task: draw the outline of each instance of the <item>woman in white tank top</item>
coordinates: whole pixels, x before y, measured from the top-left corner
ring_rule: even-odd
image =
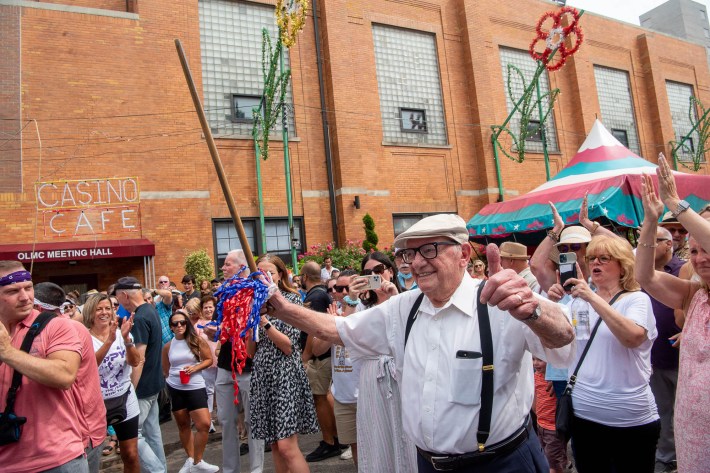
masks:
[[[179,473],[194,472],[215,472],[219,470],[217,466],[206,463],[202,458],[207,441],[210,424],[210,417],[207,405],[207,396],[204,379],[201,371],[212,366],[212,354],[205,340],[199,337],[187,314],[182,308],[170,317],[170,327],[175,336],[173,340],[165,344],[162,351],[162,361],[163,371],[170,395],[173,415],[179,430],[180,439],[188,457]],[[194,435],[190,426],[191,419],[197,431]]]

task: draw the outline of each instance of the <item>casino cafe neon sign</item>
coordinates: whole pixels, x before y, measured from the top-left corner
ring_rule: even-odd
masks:
[[[137,177],[93,179],[40,182],[35,184],[37,209],[41,211],[45,237],[79,237],[103,234],[140,232],[140,192]]]

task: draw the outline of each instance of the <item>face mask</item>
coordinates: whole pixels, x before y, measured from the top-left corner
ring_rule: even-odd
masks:
[[[408,280],[412,278],[413,276],[414,275],[410,272],[409,274],[399,273],[398,274],[399,278],[403,280]]]

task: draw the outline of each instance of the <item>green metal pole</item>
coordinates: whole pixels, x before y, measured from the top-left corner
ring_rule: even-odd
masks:
[[[292,197],[291,174],[290,161],[288,143],[288,124],[286,104],[282,103],[281,111],[282,115],[282,127],[283,149],[287,199],[288,221],[290,240],[292,263],[294,274],[298,274],[298,270],[297,251],[293,243],[295,239],[295,234],[293,220],[293,206]],[[284,49],[281,40],[281,31],[279,31],[280,63],[280,74],[284,75]]]
[[[537,99],[539,118],[539,124],[542,141],[543,151],[546,173],[546,181],[550,181],[550,176],[549,157],[547,147],[546,133],[543,121],[543,114],[541,102],[541,93],[540,88],[539,81],[536,81],[536,87]],[[541,66],[542,64],[540,61],[539,63]]]
[[[499,162],[498,151],[497,135],[494,133],[491,137],[493,147],[494,157],[494,161],[496,169],[496,174],[498,186],[499,194],[499,202],[502,202],[504,199],[504,191],[500,166]]]
[[[710,113],[710,107],[703,115],[695,124],[691,130],[687,134],[682,137],[680,142],[674,147],[671,153],[673,158],[674,170],[677,170],[677,161],[676,154],[678,150],[683,144],[698,127],[703,120],[707,117],[708,113]]]
[[[261,250],[266,253],[266,237],[265,228],[264,209],[263,196],[261,172],[260,161],[261,161],[260,150],[257,134],[253,132],[254,145],[255,149],[256,166],[257,188],[258,193],[259,215],[261,242]]]

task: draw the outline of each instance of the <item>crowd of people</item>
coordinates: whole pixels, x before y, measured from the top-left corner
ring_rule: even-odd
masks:
[[[562,473],[574,466],[579,473],[657,472],[704,473],[710,471],[710,443],[706,426],[710,420],[710,311],[708,286],[710,275],[710,211],[695,212],[679,197],[667,162],[659,160],[658,193],[651,177],[643,176],[642,195],[645,219],[634,245],[588,217],[586,199],[582,202],[578,225],[567,226],[551,204],[554,227],[532,253],[515,241],[488,245],[484,254],[475,253],[462,218],[444,214],[426,217],[396,237],[393,259],[378,251],[368,253],[356,268],[334,268],[331,260],[306,263],[293,275],[277,255],[264,254],[255,261],[264,283],[275,285],[255,330],[245,334],[247,364],[242,372],[233,374],[233,340],[217,343],[214,292],[226,280],[249,275],[243,251],[231,250],[222,267],[224,280],[198,281],[191,274],[182,277],[183,292],[162,275],[156,288],[145,288],[135,277],[123,277],[106,290],[72,295],[53,283],[32,284],[31,274],[17,261],[0,261],[0,462],[18,472],[98,472],[101,455],[119,451],[125,472],[167,472],[160,427],[161,409],[166,394],[186,459],[179,472],[240,472],[240,454],[248,454],[250,472],[263,472],[264,452],[271,450],[275,472],[308,473],[309,464],[338,456],[366,472],[513,472]],[[572,399],[571,458],[565,437],[557,433],[556,405],[567,396]],[[222,429],[222,465],[211,465],[204,460],[205,447],[216,422]],[[298,435],[321,434],[319,447],[305,455],[299,448]]]

